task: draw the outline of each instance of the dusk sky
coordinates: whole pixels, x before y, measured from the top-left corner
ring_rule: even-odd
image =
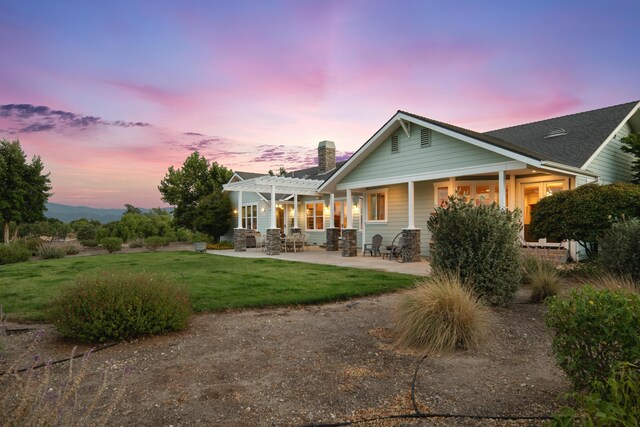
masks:
[[[40,155],[52,178],[52,202],[99,207],[120,207],[127,202],[141,207],[163,206],[157,187],[170,165],[179,166],[193,150],[233,170],[264,172],[284,166],[287,170],[315,165],[318,141],[334,140],[340,157],[352,153],[400,109],[479,131],[483,131],[640,99],[640,57],[638,50],[640,1],[392,1],[102,1],[0,0],[0,138],[19,139],[28,156]]]

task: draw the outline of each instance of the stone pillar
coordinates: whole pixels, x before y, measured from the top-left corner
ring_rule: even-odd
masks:
[[[234,251],[237,252],[245,252],[246,250],[246,229],[242,228],[235,228],[234,231]]]
[[[266,250],[267,255],[279,255],[281,251],[280,228],[271,228],[267,229],[267,233]]]
[[[331,227],[326,229],[326,251],[338,251],[340,248],[339,243],[340,243],[339,239],[340,235],[340,228]]]
[[[357,250],[358,252],[357,243],[357,230],[352,228],[348,229],[342,229],[342,236],[343,240],[342,243],[342,257],[353,257],[357,256]]]
[[[403,229],[402,231],[404,243],[408,250],[405,254],[404,262],[420,262],[421,248],[421,229]]]

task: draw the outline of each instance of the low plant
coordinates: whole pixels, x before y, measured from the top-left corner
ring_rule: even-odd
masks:
[[[124,340],[140,335],[153,334],[186,329],[191,311],[188,291],[185,286],[176,284],[164,277],[148,273],[114,273],[104,272],[94,276],[81,276],[71,285],[64,288],[51,304],[51,318],[61,334],[66,337],[87,342],[103,342]]]
[[[99,246],[99,242],[97,240],[93,239],[89,239],[87,240],[83,240],[79,242],[83,245],[83,246],[92,248],[95,247]]]
[[[0,265],[3,265],[27,261],[32,257],[32,252],[19,242],[14,242],[8,244],[0,243]]]
[[[144,241],[144,244],[147,249],[151,251],[155,251],[165,244],[164,243],[165,239],[163,237],[157,236],[149,236],[151,237],[147,237]]]
[[[123,240],[121,238],[117,237],[104,237],[100,242],[103,248],[107,249],[109,253],[111,253],[119,251],[122,249]]]
[[[229,241],[222,241],[220,242],[211,244],[207,244],[207,249],[210,250],[224,250],[233,249],[234,247],[233,243]]]
[[[43,242],[43,240],[37,237],[28,237],[30,238],[25,238],[20,240],[21,243],[28,249],[29,249],[34,257],[37,253],[38,249]]]
[[[524,285],[529,285],[533,282],[533,278],[541,271],[551,274],[553,273],[557,274],[558,271],[554,263],[550,261],[530,253],[523,253],[520,258],[521,274],[521,283]]]
[[[429,353],[450,353],[457,349],[477,349],[486,338],[489,322],[489,310],[478,298],[469,285],[461,282],[459,276],[449,272],[437,272],[426,278],[414,288],[403,293],[394,311],[396,343],[400,346],[419,350]]]
[[[76,255],[80,253],[80,247],[76,244],[70,243],[72,244],[67,244],[63,246],[64,252],[65,250],[66,255]]]
[[[554,296],[558,294],[560,287],[560,278],[557,272],[555,269],[540,269],[530,276],[531,293],[530,300],[533,303],[542,303],[546,298]]]
[[[65,249],[61,247],[50,242],[44,242],[38,247],[37,255],[43,259],[60,259],[65,257],[66,253]]]
[[[613,224],[612,228],[604,233],[599,240],[600,251],[598,256],[600,262],[606,269],[615,274],[622,275],[628,275],[637,282],[640,282],[640,219],[635,219],[627,220]]]
[[[546,320],[547,326],[554,331],[552,346],[559,367],[563,369],[577,390],[589,390],[594,381],[606,381],[616,365],[621,362],[640,364],[640,341],[637,334],[640,328],[640,295],[623,290],[598,290],[586,285],[582,289],[572,291],[571,297],[565,300],[557,298],[549,299],[549,306]]]
[[[598,289],[621,290],[636,292],[640,292],[640,284],[627,275],[621,275],[609,273],[605,273],[594,276],[584,282]]]
[[[141,238],[137,238],[130,240],[128,243],[129,248],[141,248],[145,246],[145,240]]]

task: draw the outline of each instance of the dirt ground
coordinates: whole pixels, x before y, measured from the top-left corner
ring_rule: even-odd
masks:
[[[92,355],[90,383],[98,384],[101,372],[106,370],[113,385],[119,385],[124,369],[126,393],[108,424],[113,425],[183,426],[187,425],[250,426],[325,424],[374,418],[385,415],[414,413],[410,395],[412,379],[421,355],[395,351],[391,341],[391,310],[399,294],[380,296],[317,306],[251,310],[194,316],[190,328],[185,332],[140,339],[105,349]],[[561,402],[558,396],[569,388],[566,378],[555,366],[548,333],[544,325],[544,306],[514,303],[510,308],[494,309],[492,335],[482,351],[458,353],[452,356],[427,358],[420,364],[415,384],[415,399],[421,411],[458,414],[535,416],[552,414]],[[502,421],[440,418],[422,420],[398,419],[365,424],[372,425],[541,425],[542,421]],[[62,341],[50,326],[45,326],[39,350],[41,358],[57,359],[70,355],[73,344]],[[36,331],[0,338],[5,341],[0,371],[4,371],[32,341]],[[54,371],[61,373],[67,369],[65,363],[55,366]]]

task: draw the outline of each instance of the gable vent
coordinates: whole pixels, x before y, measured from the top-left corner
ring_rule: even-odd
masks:
[[[547,138],[551,138],[560,136],[567,135],[567,133],[565,129],[561,128],[557,128],[552,130],[545,136],[545,140]]]
[[[422,148],[430,147],[431,145],[431,130],[429,129],[423,128],[422,130],[421,128],[420,143]]]
[[[391,153],[398,153],[399,151],[398,135],[393,135],[391,138]]]

